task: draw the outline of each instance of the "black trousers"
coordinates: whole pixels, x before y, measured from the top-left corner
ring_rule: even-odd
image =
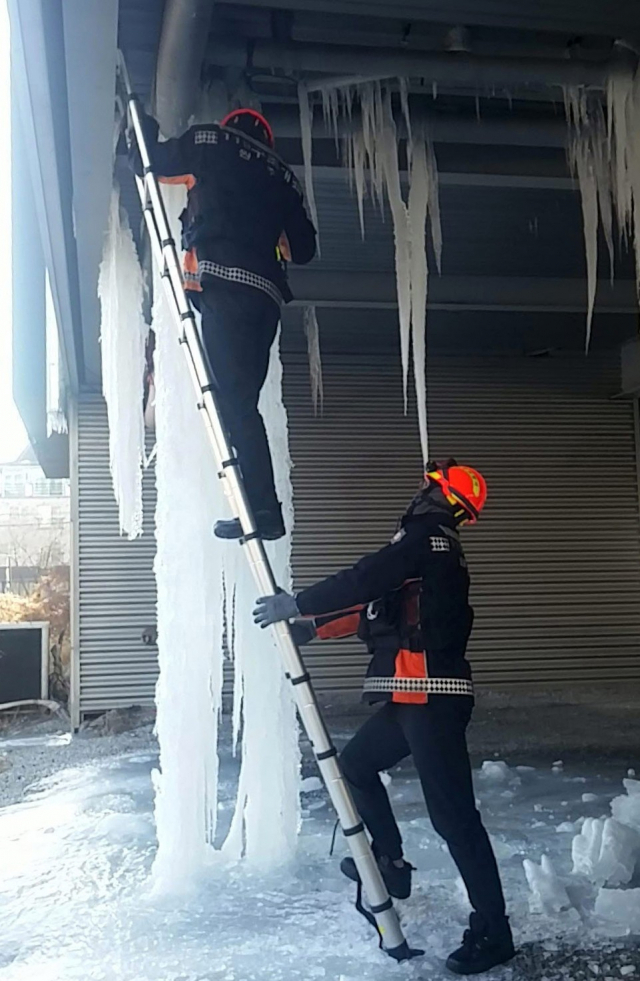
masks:
[[[366,721],[341,754],[343,773],[352,791],[356,805],[371,835],[375,852],[395,860],[403,856],[402,839],[386,792],[378,773],[390,768],[411,754],[419,775],[429,815],[435,831],[444,839],[463,879],[473,908],[491,922],[505,915],[505,904],[498,870],[492,847],[476,806],[465,734],[472,710],[471,700],[464,696],[432,696],[426,705],[387,703]]]
[[[250,504],[254,512],[278,510],[279,506],[275,489],[273,468],[264,424],[258,409],[259,396],[267,374],[271,347],[276,335],[280,312],[274,301],[264,293],[254,288],[238,284],[207,282],[202,293],[192,296],[194,304],[201,312],[203,342],[213,371],[220,406],[231,441],[237,452]]]

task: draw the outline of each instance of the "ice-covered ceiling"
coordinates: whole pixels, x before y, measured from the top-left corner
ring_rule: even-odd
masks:
[[[162,28],[162,5],[152,0],[120,0],[120,37],[136,86],[157,110],[166,129],[183,125],[185,107],[195,110],[198,86],[206,86],[213,106],[227,97],[258,102],[273,123],[281,154],[297,167],[302,165],[297,88],[301,80],[316,85],[338,77],[379,78],[386,75],[406,78],[412,115],[427,120],[434,141],[440,179],[443,240],[442,277],[431,276],[429,321],[432,343],[442,346],[532,351],[542,347],[579,347],[584,343],[585,265],[580,200],[567,165],[563,86],[583,84],[599,88],[618,65],[629,65],[640,48],[640,7],[632,0],[612,5],[604,0],[526,0],[515,5],[508,0],[425,0],[396,4],[358,0],[280,0],[276,8],[270,2],[197,4],[197,0],[166,0],[164,17],[174,36],[186,39],[178,51]],[[395,323],[392,222],[373,212],[368,216],[366,239],[361,241],[356,202],[347,185],[333,138],[316,110],[313,133],[314,177],[322,237],[322,258],[292,277],[299,299],[331,310],[331,322],[382,326]],[[617,257],[615,285],[599,287],[593,333],[594,347],[611,346],[635,332],[637,319],[632,259],[622,251]],[[207,36],[192,40],[180,19],[197,8]]]

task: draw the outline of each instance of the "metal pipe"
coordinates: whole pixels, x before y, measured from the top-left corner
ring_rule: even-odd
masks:
[[[245,68],[248,64],[260,69],[280,69],[286,72],[314,72],[340,76],[419,77],[438,84],[477,87],[498,86],[506,88],[531,85],[543,87],[554,86],[581,85],[603,88],[609,76],[618,66],[617,62],[594,63],[570,60],[500,58],[481,58],[461,53],[427,53],[395,49],[370,48],[259,40],[252,42],[251,53],[245,42],[229,39],[209,46],[206,59],[216,66]]]
[[[586,307],[585,280],[576,278],[504,277],[478,276],[430,276],[428,305],[430,309],[542,311],[547,312],[584,312]],[[294,304],[327,307],[394,309],[397,305],[397,288],[394,274],[379,270],[372,272],[293,268],[290,276],[291,286],[296,298]],[[636,315],[638,307],[634,280],[617,280],[612,286],[608,280],[598,280],[596,308],[598,313]]]
[[[166,0],[156,68],[154,88],[154,114],[165,137],[178,137],[187,127],[189,118],[193,114],[200,81],[200,70],[204,59],[213,11],[213,0]]]
[[[567,126],[563,117],[519,118],[515,115],[505,118],[490,118],[478,120],[475,116],[458,115],[454,118],[412,104],[411,111],[412,120],[417,123],[424,121],[434,142],[493,145],[500,144],[515,146],[540,146],[565,148],[567,140]],[[277,138],[300,138],[300,124],[298,106],[272,103],[265,99],[263,109]],[[325,124],[321,113],[317,110],[313,115],[313,139],[333,138],[333,133]],[[338,133],[343,136],[349,131],[350,121],[338,118]],[[396,123],[401,139],[406,135],[404,120],[398,116]],[[353,118],[357,120],[358,114],[354,109]]]

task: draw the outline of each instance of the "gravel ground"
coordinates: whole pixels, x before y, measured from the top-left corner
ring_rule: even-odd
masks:
[[[513,981],[558,981],[566,979],[573,981],[610,981],[627,978],[633,981],[640,978],[640,947],[635,939],[614,944],[604,944],[594,948],[583,949],[561,943],[527,944],[522,947],[511,967]],[[504,981],[508,979],[508,971],[504,972]]]
[[[157,742],[153,734],[153,724],[150,714],[134,710],[123,712],[110,712],[88,725],[72,738],[68,721],[62,716],[54,717],[36,712],[4,717],[0,722],[0,808],[20,802],[27,791],[43,779],[62,769],[80,767],[105,758],[131,752],[157,752]]]

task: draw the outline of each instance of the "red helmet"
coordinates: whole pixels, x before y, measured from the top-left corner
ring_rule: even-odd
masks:
[[[222,120],[220,125],[236,129],[273,148],[275,141],[273,132],[270,125],[264,116],[256,110],[249,108],[241,108],[229,112]]]
[[[425,478],[439,486],[449,503],[455,506],[459,505],[466,515],[465,522],[470,523],[475,523],[485,505],[487,497],[487,486],[484,477],[475,469],[462,465],[458,465],[456,461],[452,459],[443,464],[433,463],[427,464]]]

